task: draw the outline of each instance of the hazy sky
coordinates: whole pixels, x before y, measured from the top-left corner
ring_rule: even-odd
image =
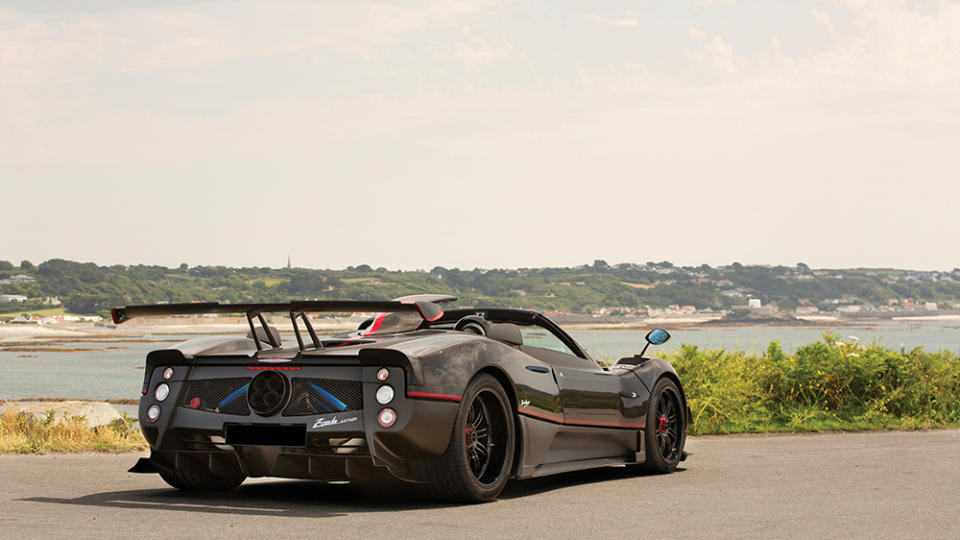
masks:
[[[960,3],[951,1],[823,0],[657,0],[626,2],[511,2],[478,0],[402,3],[264,1],[114,0],[48,2],[0,0],[0,259],[40,261],[56,257],[107,264],[132,263],[282,266],[290,254],[296,266],[337,268],[364,263],[388,268],[511,267],[671,260],[680,264],[807,264],[818,267],[885,266],[937,269],[960,267],[960,166]]]

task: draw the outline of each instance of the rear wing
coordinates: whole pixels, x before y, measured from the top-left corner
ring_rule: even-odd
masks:
[[[245,314],[258,350],[263,350],[252,319],[257,318],[267,339],[274,348],[279,347],[279,342],[268,329],[262,313],[289,313],[300,349],[304,350],[304,345],[297,322],[297,317],[302,320],[316,348],[323,348],[322,342],[317,336],[306,314],[321,312],[333,313],[372,312],[417,312],[424,321],[430,322],[438,320],[444,313],[438,302],[449,301],[456,298],[439,295],[417,295],[394,301],[356,301],[340,300],[294,301],[283,303],[253,303],[221,304],[216,302],[138,305],[111,308],[111,318],[115,324],[120,324],[128,320],[140,317],[203,314]]]

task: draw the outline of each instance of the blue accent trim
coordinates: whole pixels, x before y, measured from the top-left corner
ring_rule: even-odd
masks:
[[[250,383],[248,383],[239,388],[233,392],[218,404],[218,409],[223,407],[227,405],[235,400],[242,395],[245,395]]]
[[[323,409],[327,412],[335,412],[332,408],[323,401],[315,396],[311,395],[310,398],[311,403]]]
[[[311,383],[310,387],[316,392],[326,401],[335,407],[338,411],[344,411],[347,409],[347,405],[335,397],[324,389],[316,385]]]

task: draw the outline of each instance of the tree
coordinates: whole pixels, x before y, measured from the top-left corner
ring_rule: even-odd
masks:
[[[327,285],[324,277],[316,274],[312,274],[296,275],[291,278],[288,287],[289,293],[296,295],[316,295],[326,290]]]
[[[9,270],[11,270],[15,268],[9,261],[1,260],[0,261],[0,271]]]
[[[36,266],[31,262],[28,260],[22,260],[20,264],[20,266],[21,270],[25,271],[32,272],[36,270]]]
[[[90,314],[103,313],[113,307],[119,305],[126,303],[124,298],[112,295],[76,295],[67,300],[65,307],[71,312],[81,314]]]

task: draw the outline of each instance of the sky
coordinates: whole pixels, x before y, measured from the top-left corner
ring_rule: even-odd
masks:
[[[65,259],[111,264],[285,266],[336,268],[362,264],[395,269],[531,267],[668,260],[677,264],[808,264],[814,267],[887,267],[944,270],[960,267],[958,203],[960,199],[960,4],[956,1],[835,0],[656,0],[625,2],[450,0],[440,2],[108,0],[68,1],[0,0],[0,261]]]

